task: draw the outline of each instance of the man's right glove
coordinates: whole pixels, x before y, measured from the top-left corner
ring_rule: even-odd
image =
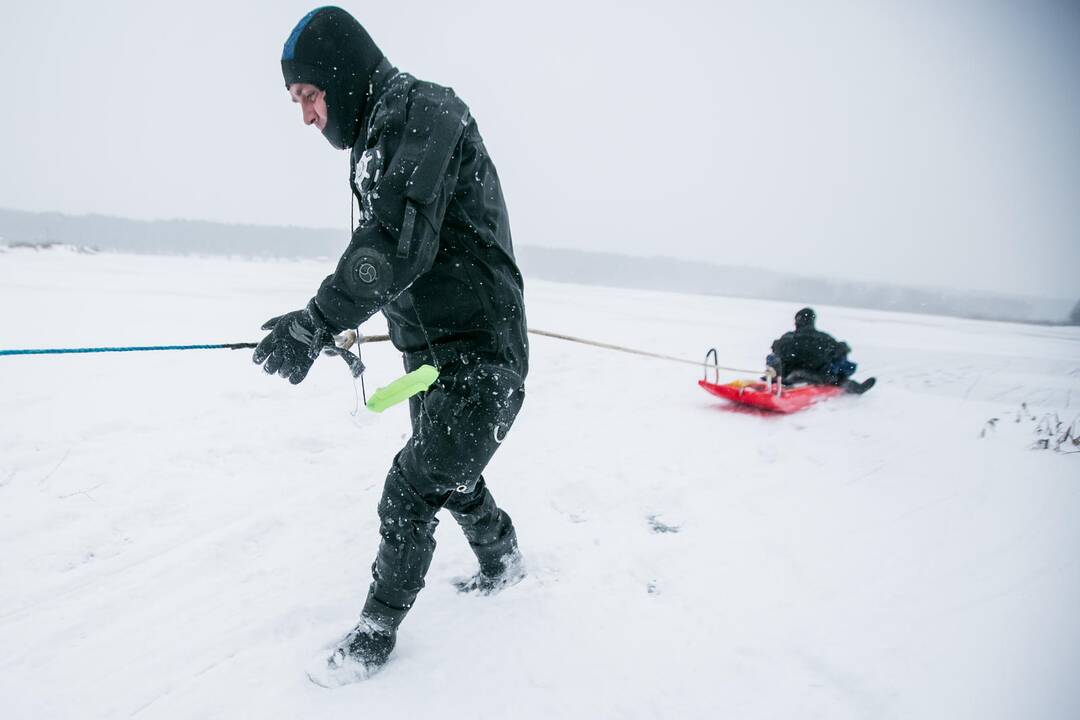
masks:
[[[306,308],[279,316],[267,321],[261,329],[271,331],[259,344],[254,351],[253,360],[256,364],[264,364],[263,369],[269,374],[277,374],[288,379],[291,384],[298,384],[305,378],[313,363],[323,349],[334,346],[334,335],[312,300]]]

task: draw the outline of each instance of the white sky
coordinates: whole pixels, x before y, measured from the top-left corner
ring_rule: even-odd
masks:
[[[391,2],[342,4],[362,21],[393,63],[417,76],[454,87],[471,106],[504,181],[516,243],[708,260],[828,276],[1071,297],[1080,293],[1080,4],[1069,0],[861,2],[565,2]],[[287,34],[312,3],[270,0],[233,2],[5,2],[0,9],[0,65],[6,69],[0,124],[0,208],[325,227],[348,229],[347,154],[333,151],[314,129],[304,127],[282,84],[278,57]]]

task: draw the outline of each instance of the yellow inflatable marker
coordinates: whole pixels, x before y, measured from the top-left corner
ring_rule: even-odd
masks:
[[[366,407],[373,412],[380,412],[409,398],[428,389],[439,378],[439,372],[435,367],[425,364],[399,378],[388,385],[377,389],[366,403]]]

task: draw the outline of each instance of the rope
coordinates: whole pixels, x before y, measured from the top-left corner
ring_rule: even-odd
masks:
[[[140,346],[23,349],[0,350],[0,356],[71,354],[122,352],[171,351],[226,349],[234,350],[255,348],[258,343],[225,343],[215,344]],[[701,368],[756,374],[760,370],[725,366],[704,361],[698,361],[606,343],[568,335],[530,328],[530,334],[619,352],[691,365]],[[357,342],[361,344],[388,341],[389,335],[359,336]]]
[[[64,348],[30,349],[20,349],[0,350],[0,356],[27,355],[103,353],[112,352],[135,352],[158,351],[194,350],[217,349],[239,349],[256,347],[256,343],[231,343],[229,344],[175,345],[161,346],[100,347]]]
[[[89,347],[71,348],[17,349],[0,350],[0,356],[35,355],[70,354],[125,352],[171,351],[192,350],[229,349],[231,350],[256,348],[258,343],[225,343],[218,344],[172,345],[148,346]],[[389,340],[389,335],[376,335],[357,339],[359,343],[379,342]]]
[[[527,330],[531,334],[592,346],[610,350],[686,364],[712,369],[724,370],[756,374],[760,370],[723,366],[701,361],[695,361],[677,357],[585,339],[547,331],[531,329]]]

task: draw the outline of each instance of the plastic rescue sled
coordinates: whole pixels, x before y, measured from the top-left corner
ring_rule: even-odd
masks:
[[[699,385],[708,392],[737,404],[780,413],[791,413],[804,409],[817,402],[844,393],[842,388],[830,385],[806,385],[783,388],[780,383],[768,383],[751,380],[737,380],[724,384],[718,383],[718,370],[716,382],[709,382],[707,378],[698,381]],[[706,356],[706,366],[711,355],[715,368],[716,352],[713,348]]]
[[[738,380],[725,384],[716,384],[703,379],[697,383],[708,392],[736,403],[774,412],[789,413],[803,409],[821,400],[835,396],[844,392],[842,388],[836,386],[816,385],[795,386],[777,391],[777,383],[770,386],[763,382],[744,380]]]

